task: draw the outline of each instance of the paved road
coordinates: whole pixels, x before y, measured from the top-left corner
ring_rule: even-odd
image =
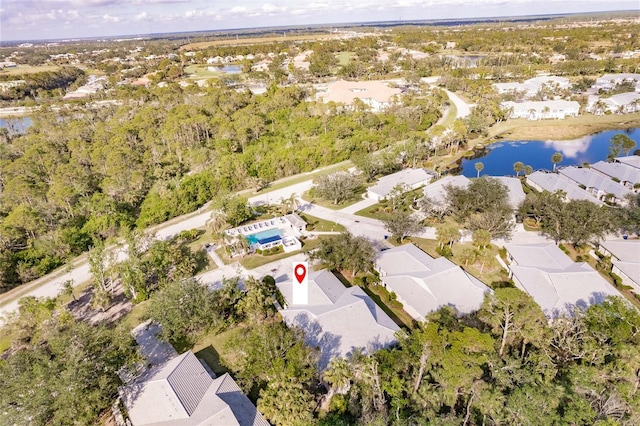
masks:
[[[289,198],[292,195],[300,196],[311,188],[313,184],[312,179],[299,183],[266,193],[257,195],[253,197],[249,198],[249,202],[253,205],[279,204],[280,200]]]
[[[471,110],[470,109],[473,105],[468,104],[456,94],[445,89],[443,89],[447,94],[449,98],[454,104],[457,110],[456,119],[460,118],[464,118],[471,114]],[[421,82],[428,84],[435,87],[437,82],[440,78],[439,76],[430,77],[422,78]]]

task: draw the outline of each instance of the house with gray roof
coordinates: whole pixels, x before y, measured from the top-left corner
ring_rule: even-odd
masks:
[[[508,190],[509,203],[511,207],[516,211],[523,200],[525,199],[525,194],[523,189],[522,184],[519,178],[512,177],[498,176],[493,176],[489,178],[495,180],[496,180],[506,186]]]
[[[461,175],[455,176],[448,175],[429,184],[423,188],[423,192],[424,196],[436,204],[440,204],[445,202],[447,192],[445,187],[451,186],[461,188],[467,188],[471,181],[466,177]]]
[[[395,333],[400,327],[358,286],[347,288],[328,270],[309,272],[308,281],[309,285],[308,296],[309,303],[305,305],[292,305],[292,281],[276,283],[288,306],[279,312],[287,325],[301,328],[304,332],[305,343],[311,347],[317,347],[320,351],[319,369],[324,370],[332,359],[339,357],[349,357],[357,349],[361,348],[368,352],[378,350],[396,343]]]
[[[624,163],[614,161],[612,162],[600,161],[591,165],[591,169],[603,175],[612,179],[617,179],[621,184],[630,189],[633,189],[635,185],[640,185],[640,168],[636,168]]]
[[[597,79],[594,87],[598,89],[609,90],[613,89],[616,86],[622,84],[626,82],[634,84],[636,91],[640,91],[640,74],[634,73],[619,73],[617,74],[605,74]]]
[[[616,156],[615,161],[622,163],[640,170],[640,156],[634,155],[630,155],[632,156],[617,157]]]
[[[542,76],[529,79],[521,83],[519,82],[497,83],[493,84],[493,86],[499,94],[519,92],[523,94],[525,98],[529,98],[533,97],[540,92],[541,89],[546,86],[553,90],[560,89],[568,89],[570,86],[570,80],[564,77],[550,76]]]
[[[190,351],[172,359],[163,365],[148,370],[136,380],[118,391],[125,408],[132,426],[192,426],[211,425],[268,426],[268,423],[228,374],[217,377],[209,370]]]
[[[568,166],[558,170],[559,177],[568,179],[570,181],[583,186],[585,190],[593,195],[599,200],[604,201],[609,198],[614,202],[621,205],[627,204],[627,196],[633,193],[631,190],[620,183],[616,182],[589,168],[578,167],[574,166]]]
[[[598,251],[605,256],[610,256],[612,264],[612,272],[622,278],[623,284],[631,287],[635,293],[640,294],[640,240],[623,239],[621,240],[606,240],[598,245]]]
[[[557,191],[564,191],[566,200],[587,200],[599,205],[603,205],[604,203],[593,196],[592,194],[581,188],[575,183],[566,178],[562,178],[559,174],[536,171],[526,177],[526,182],[528,185],[541,192],[546,191],[553,193]]]
[[[591,305],[601,303],[609,296],[620,296],[622,295],[597,272],[584,262],[578,263],[574,262],[553,243],[541,243],[537,244],[506,244],[507,256],[510,276],[517,287],[530,295],[541,307],[547,317],[552,318],[572,313],[575,308],[585,309]]]
[[[380,275],[381,283],[388,291],[396,294],[398,300],[403,304],[405,311],[418,321],[424,321],[425,316],[445,306],[451,307],[460,314],[466,314],[477,310],[482,305],[486,293],[491,291],[486,285],[444,257],[433,258],[413,244],[406,244],[380,253],[375,262],[375,267]]]
[[[400,187],[405,192],[416,189],[427,184],[435,178],[435,172],[429,172],[421,168],[408,168],[380,178],[376,184],[368,188],[367,192],[367,196],[378,201],[385,199],[396,187]]]

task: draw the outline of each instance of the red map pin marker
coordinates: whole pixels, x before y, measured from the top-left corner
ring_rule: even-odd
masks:
[[[295,267],[294,272],[295,276],[298,282],[301,284],[305,277],[307,272],[305,266],[301,264],[299,264]]]

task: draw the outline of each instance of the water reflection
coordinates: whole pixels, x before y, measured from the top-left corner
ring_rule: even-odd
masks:
[[[559,141],[543,141],[545,147],[549,147],[556,152],[560,152],[563,156],[576,159],[582,154],[586,154],[589,150],[590,146],[594,139],[595,135],[590,135],[578,139]]]
[[[463,160],[461,166],[463,175],[469,177],[476,177],[475,163],[482,162],[484,166],[481,175],[515,175],[513,164],[520,161],[536,170],[550,170],[554,167],[551,159],[552,155],[557,152],[562,153],[563,159],[559,166],[590,164],[607,158],[610,140],[615,134],[624,133],[636,142],[636,148],[640,147],[640,129],[631,129],[607,131],[572,140],[560,141],[524,141],[502,142],[490,145],[476,157]]]

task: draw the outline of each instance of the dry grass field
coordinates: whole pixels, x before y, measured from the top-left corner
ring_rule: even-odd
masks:
[[[55,71],[61,68],[55,65],[30,66],[30,65],[20,65],[13,68],[7,68],[0,71],[0,76],[9,75],[17,75],[30,74],[39,72],[50,71]]]
[[[587,114],[562,120],[547,120],[531,121],[524,119],[514,119],[498,124],[490,129],[488,139],[516,139],[565,140],[574,139],[589,135],[600,131],[640,127],[640,113],[618,115],[614,114],[598,116]]]
[[[269,43],[287,41],[304,41],[323,40],[339,38],[341,34],[308,34],[304,35],[290,35],[282,36],[260,37],[238,38],[237,39],[230,36],[227,38],[203,42],[190,43],[180,47],[180,50],[187,50],[185,51],[204,49],[214,46],[228,46],[247,45]]]

